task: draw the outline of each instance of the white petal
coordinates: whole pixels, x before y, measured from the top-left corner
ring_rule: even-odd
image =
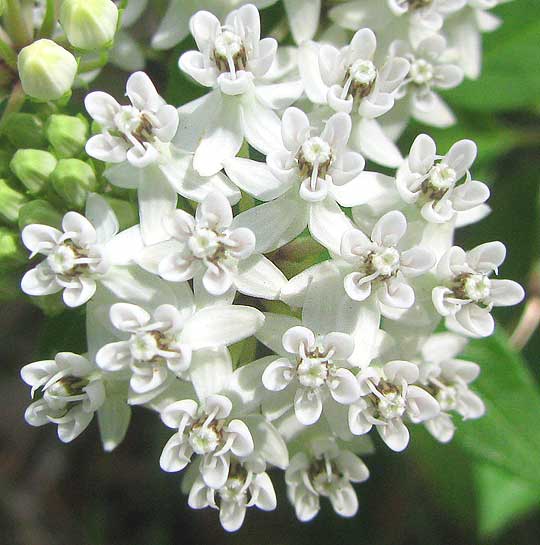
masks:
[[[239,262],[238,272],[234,282],[237,289],[244,294],[265,299],[278,299],[281,289],[287,284],[287,279],[279,269],[268,259],[261,255],[257,254]]]
[[[322,402],[319,391],[315,390],[311,390],[304,388],[299,388],[296,393],[294,401],[294,408],[296,417],[303,425],[308,426],[316,423],[319,419],[322,413]]]
[[[223,96],[218,107],[216,118],[205,119],[201,136],[194,156],[193,167],[201,176],[210,176],[215,174],[223,168],[224,161],[235,156],[241,148],[244,132],[241,126],[241,115],[238,102],[235,97],[229,97]]]
[[[299,354],[303,350],[307,352],[315,347],[315,336],[311,330],[302,326],[295,326],[285,332],[282,339],[283,348],[290,354]]]
[[[255,250],[260,253],[266,253],[285,245],[301,233],[305,228],[308,222],[308,207],[306,203],[289,192],[275,200],[252,208],[235,217],[232,226],[237,227],[245,227],[249,229],[255,234],[256,240]],[[272,225],[273,229],[268,229],[268,225]]]
[[[253,160],[236,157],[228,160],[224,162],[224,167],[227,174],[235,184],[244,191],[263,201],[270,201],[280,196],[288,190],[290,186],[277,179],[268,168],[265,163],[261,163]]]
[[[129,426],[131,415],[131,408],[126,401],[119,396],[108,397],[105,402],[98,411],[98,420],[101,440],[104,449],[107,453],[113,450],[122,442]]]
[[[197,416],[198,405],[196,401],[189,399],[185,399],[173,403],[167,406],[161,413],[161,418],[164,424],[169,427],[174,429],[179,427],[183,419],[187,417],[189,421],[193,419]]]
[[[516,282],[509,280],[491,280],[490,293],[490,301],[496,306],[510,306],[515,305],[521,302],[525,296],[525,293],[522,287]]]
[[[342,238],[344,233],[351,228],[352,225],[349,219],[334,200],[327,197],[324,201],[312,203],[309,210],[309,229],[314,239],[333,253],[339,253]]]
[[[65,288],[63,294],[63,300],[66,305],[72,308],[80,306],[88,302],[94,294],[96,290],[96,283],[94,279],[81,276],[76,279],[71,279],[70,286]]]
[[[456,175],[458,179],[464,175],[465,171],[469,169],[476,158],[477,152],[476,144],[470,140],[462,140],[455,143],[450,149],[444,158],[445,163],[456,171]]]
[[[40,253],[48,254],[59,242],[62,236],[62,232],[54,228],[47,225],[33,224],[25,227],[22,232],[22,240],[27,249],[33,254]]]
[[[330,392],[334,400],[341,404],[348,405],[357,401],[360,396],[360,389],[357,381],[354,375],[347,369],[341,368],[336,370],[331,379]]]
[[[241,458],[249,456],[253,452],[254,448],[253,439],[249,430],[245,423],[240,420],[233,420],[227,425],[226,432],[235,435],[235,439],[231,446],[231,452],[236,456]]]
[[[266,155],[274,151],[279,151],[283,146],[281,138],[281,124],[279,118],[276,113],[266,106],[254,95],[248,94],[243,97],[241,105],[242,113],[242,127],[245,138],[249,144],[262,153]]]
[[[506,255],[506,250],[505,245],[498,241],[495,241],[482,244],[469,251],[466,258],[469,265],[478,272],[487,273],[498,269],[499,266],[504,262]]]
[[[321,6],[321,0],[285,0],[284,5],[293,37],[296,43],[300,44],[307,40],[311,40],[314,36],[318,28]]]
[[[186,467],[190,460],[191,454],[191,449],[185,444],[183,439],[178,434],[174,434],[169,440],[165,446],[160,457],[160,468],[167,472],[175,472],[180,471]]]
[[[71,212],[66,213],[62,221],[62,227],[65,233],[69,235],[72,240],[78,245],[84,247],[97,242],[97,234],[95,229],[88,219],[80,214],[71,211]]]
[[[143,72],[134,72],[129,78],[126,85],[126,93],[135,108],[142,110],[158,111],[156,110],[165,103],[164,101],[159,95],[154,85],[148,76]]]
[[[288,358],[280,358],[273,361],[267,366],[262,375],[262,383],[266,389],[274,392],[283,390],[289,385],[294,376],[295,367]]]
[[[384,215],[375,225],[372,232],[372,240],[378,244],[383,245],[388,247],[392,246],[396,246],[405,233],[407,228],[407,222],[405,216],[399,211],[395,210]]]
[[[139,186],[138,196],[142,236],[146,245],[155,244],[169,238],[163,226],[163,218],[169,215],[176,209],[177,199],[177,194],[166,178],[159,169],[151,170],[152,176]]]
[[[291,316],[281,314],[265,313],[265,320],[263,325],[256,333],[256,337],[260,341],[274,352],[281,355],[286,356],[287,354],[286,350],[284,350],[282,341],[284,333],[292,328],[301,324],[300,320]]]
[[[440,412],[440,407],[438,402],[427,392],[418,386],[412,385],[407,389],[407,395],[408,415],[412,422],[417,423],[436,417]]]
[[[350,146],[354,149],[358,150],[363,155],[381,165],[392,168],[398,167],[402,161],[402,157],[400,152],[396,145],[385,135],[377,121],[373,119],[362,118],[361,121],[356,120],[353,126],[350,142]]]
[[[407,447],[409,440],[409,433],[407,428],[400,419],[393,419],[384,426],[377,426],[377,430],[383,440],[389,448],[396,452],[401,452]]]
[[[421,174],[426,174],[433,165],[435,161],[436,149],[436,145],[432,138],[425,134],[420,134],[413,142],[408,159],[408,164],[411,172]]]
[[[103,346],[96,354],[96,362],[98,366],[106,371],[115,372],[126,368],[131,364],[132,359],[128,343],[123,341],[113,343],[109,343]]]
[[[190,344],[194,350],[232,344],[250,336],[261,327],[264,321],[264,315],[259,311],[250,307],[238,305],[222,305],[220,306],[210,307],[199,310],[186,324],[182,332],[181,338],[182,342]]]
[[[210,395],[218,393],[227,387],[232,375],[232,363],[229,351],[225,348],[217,348],[215,349],[206,349],[194,351],[190,368],[190,377],[196,392],[199,399],[204,400]]]
[[[344,517],[352,517],[357,513],[358,507],[358,500],[355,491],[351,484],[347,483],[346,485],[340,487],[331,493],[329,498],[334,509],[337,514]]]
[[[494,322],[493,318],[488,310],[481,308],[474,304],[466,304],[456,313],[455,318],[460,326],[464,328],[470,335],[477,337],[486,337],[492,334],[494,330]]]
[[[229,471],[229,458],[228,453],[224,455],[220,456],[205,455],[201,464],[200,469],[202,477],[206,485],[215,489],[219,489],[225,485]]]

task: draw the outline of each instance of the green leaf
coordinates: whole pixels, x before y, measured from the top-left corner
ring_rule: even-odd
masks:
[[[480,111],[507,111],[532,106],[538,103],[538,97],[540,93],[540,72],[537,68],[540,62],[540,49],[537,44],[540,33],[540,2],[536,0],[519,0],[500,7],[496,12],[503,20],[503,26],[495,32],[483,36],[484,44],[483,72],[477,81],[468,81],[457,88],[445,93],[445,97],[454,105],[459,105],[465,108]]]
[[[511,348],[505,335],[499,331],[491,338],[472,341],[466,351],[464,357],[479,364],[483,370],[473,386],[486,403],[486,415],[478,420],[464,422],[459,426],[454,440],[474,457],[484,462],[489,462],[517,478],[532,484],[540,489],[540,472],[537,467],[540,456],[540,427],[538,418],[540,414],[540,393],[520,354]]]
[[[540,488],[525,481],[516,478],[512,475],[494,466],[487,464],[480,464],[474,467],[474,478],[476,485],[478,510],[477,515],[477,521],[479,534],[484,537],[494,536],[527,514],[532,510],[540,506]]]

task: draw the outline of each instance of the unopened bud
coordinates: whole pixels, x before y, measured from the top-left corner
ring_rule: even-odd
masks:
[[[16,223],[19,215],[19,210],[27,201],[27,197],[22,193],[11,187],[6,180],[0,179],[0,218],[9,223]]]
[[[53,207],[47,200],[37,199],[24,204],[19,211],[18,225],[21,232],[27,225],[38,224],[48,225],[52,227],[59,228],[62,221],[62,214]]]
[[[77,209],[82,209],[85,205],[87,194],[97,189],[97,182],[95,173],[91,166],[83,161],[76,159],[61,159],[51,177],[52,186],[58,195],[71,207]]]
[[[40,39],[22,49],[18,57],[18,70],[24,92],[31,97],[44,101],[60,99],[70,91],[78,68],[75,58],[71,53],[51,40],[45,39]]]
[[[44,189],[50,176],[56,167],[57,161],[55,157],[50,153],[42,150],[26,149],[21,149],[16,152],[10,164],[10,168],[17,178],[21,181],[31,194],[37,194]]]
[[[10,115],[6,120],[3,131],[12,145],[17,149],[24,148],[31,148],[38,149],[46,147],[47,143],[44,133],[43,124],[41,120],[36,115],[28,113],[16,113]]]
[[[108,46],[112,43],[116,31],[118,20],[118,7],[110,0],[64,0],[61,7],[59,19],[69,41],[74,47],[84,50],[90,50],[99,49]]]
[[[19,233],[3,227],[0,227],[0,268],[12,268],[27,262],[28,255],[21,246],[19,238]]]
[[[89,123],[83,117],[78,117],[63,115],[52,115],[49,119],[46,129],[46,137],[59,158],[69,158],[79,155],[83,150],[88,138]]]

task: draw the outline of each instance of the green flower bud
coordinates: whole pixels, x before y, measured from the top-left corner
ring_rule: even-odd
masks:
[[[20,192],[14,189],[8,184],[6,180],[0,179],[0,218],[9,223],[16,223],[19,215],[19,210],[27,201],[27,197]]]
[[[118,7],[110,0],[64,0],[61,7],[59,19],[70,43],[76,48],[86,50],[100,49],[111,44],[116,31],[118,20]]]
[[[21,246],[19,238],[19,233],[3,227],[0,227],[0,268],[12,268],[27,262],[28,254]]]
[[[56,228],[60,227],[62,220],[62,214],[53,207],[47,200],[37,199],[27,203],[21,207],[19,211],[18,225],[21,232],[27,225],[38,224],[48,225]]]
[[[46,135],[49,142],[59,158],[69,158],[79,155],[83,150],[88,138],[89,123],[83,116],[77,117],[62,115],[52,115],[50,118],[46,128]]]
[[[61,159],[51,177],[52,185],[54,189],[71,208],[80,209],[84,207],[86,201],[87,193],[96,190],[98,185],[94,171],[90,165],[78,159]]]
[[[15,175],[25,186],[31,194],[36,194],[42,191],[47,183],[49,177],[55,169],[57,164],[56,158],[50,153],[42,150],[26,149],[21,149],[16,152],[10,164],[10,168]]]
[[[35,115],[28,113],[15,113],[8,116],[4,128],[4,133],[13,146],[17,148],[31,148],[36,149],[45,148],[47,144],[44,133],[42,121]]]
[[[70,91],[78,68],[76,59],[71,53],[51,40],[45,39],[40,39],[22,49],[18,57],[18,70],[24,92],[28,95],[41,101],[58,100]]]
[[[10,171],[9,165],[11,160],[12,154],[11,152],[5,149],[0,149],[0,177],[6,177]]]

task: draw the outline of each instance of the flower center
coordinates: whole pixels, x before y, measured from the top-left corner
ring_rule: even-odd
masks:
[[[480,274],[470,274],[464,281],[463,286],[463,290],[466,297],[474,301],[481,301],[490,296],[491,282],[487,276]]]
[[[436,398],[440,405],[442,411],[447,411],[453,410],[457,407],[458,394],[457,389],[451,386],[446,386],[438,391]]]
[[[433,66],[429,63],[423,59],[418,59],[413,62],[412,63],[410,68],[409,75],[413,82],[419,86],[429,84],[433,79],[434,75]]]
[[[220,245],[218,234],[214,231],[207,228],[201,228],[196,230],[194,234],[188,239],[188,245],[190,250],[195,257],[200,259],[209,258],[215,255]]]
[[[73,270],[76,264],[77,255],[71,247],[64,244],[59,246],[47,257],[47,261],[50,267],[55,274],[66,274]]]
[[[306,357],[308,358],[303,358],[297,367],[297,376],[298,380],[302,386],[312,388],[319,388],[326,382],[329,374],[329,361],[319,358],[314,358]]]
[[[361,59],[356,61],[351,65],[349,69],[349,73],[352,79],[353,83],[361,85],[368,85],[372,84],[375,80],[377,76],[377,69],[371,61]]]
[[[401,417],[404,413],[406,408],[405,400],[399,391],[390,391],[383,394],[379,399],[377,404],[379,413],[384,419],[388,420]]]
[[[188,440],[191,447],[196,454],[203,455],[216,451],[220,444],[221,440],[221,434],[216,429],[214,422],[209,425],[200,424],[198,425],[194,425],[189,432]]]
[[[216,38],[214,44],[214,58],[217,68],[222,72],[229,72],[234,75],[237,70],[244,70],[247,63],[247,54],[241,37],[232,31],[224,29]]]
[[[47,394],[54,397],[69,397],[85,394],[84,389],[89,383],[89,381],[83,378],[69,375],[60,379],[50,386],[47,390]]]
[[[398,270],[400,262],[400,252],[394,248],[381,247],[371,256],[371,263],[374,270],[381,276],[388,277],[393,275]]]
[[[150,332],[146,332],[144,333],[139,333],[133,336],[132,337],[129,342],[129,348],[132,356],[135,360],[142,361],[150,361],[158,354],[159,346],[155,335]]]
[[[323,165],[330,162],[332,155],[332,151],[330,145],[320,137],[311,137],[302,144],[301,153],[303,160],[311,165]]]

